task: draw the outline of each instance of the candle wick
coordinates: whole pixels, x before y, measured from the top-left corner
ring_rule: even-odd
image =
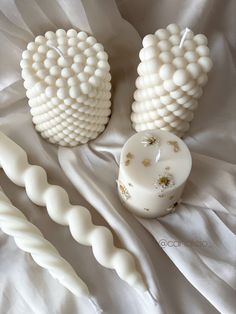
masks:
[[[61,50],[57,47],[53,46],[49,44],[47,46],[55,50],[61,57],[65,59],[64,55]]]
[[[150,299],[151,299],[155,306],[159,305],[158,304],[158,300],[157,299],[150,290],[147,290],[147,293]]]
[[[186,38],[188,32],[191,31],[190,29],[186,27],[180,42],[179,47],[180,48],[182,48],[184,42]]]
[[[90,296],[89,300],[92,306],[95,311],[95,313],[99,314],[102,313],[103,313],[103,311],[98,304],[95,298],[91,297]]]

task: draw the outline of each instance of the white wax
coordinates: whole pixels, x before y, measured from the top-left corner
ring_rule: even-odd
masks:
[[[0,228],[5,233],[13,237],[18,247],[24,251],[30,253],[35,262],[42,267],[48,270],[51,275],[70,291],[77,296],[82,296],[91,297],[87,285],[79,278],[70,264],[62,258],[54,246],[44,238],[39,229],[30,222],[27,219],[19,209],[13,206],[9,200],[2,191],[0,186]]]
[[[173,134],[165,131],[155,130],[150,131],[143,131],[135,134],[126,142],[121,152],[119,173],[119,177],[117,182],[119,194],[125,206],[135,214],[143,217],[152,218],[164,215],[174,211],[179,201],[187,179],[191,171],[192,161],[189,150],[184,142],[179,138]]]
[[[24,80],[24,85],[27,90],[26,94],[29,99],[29,104],[33,122],[37,131],[45,138],[52,143],[64,146],[74,146],[86,143],[90,140],[94,139],[104,130],[109,118],[111,111],[110,93],[111,83],[110,67],[108,61],[108,56],[102,45],[98,43],[94,37],[88,35],[84,32],[78,32],[72,29],[66,32],[60,29],[55,32],[46,32],[44,36],[37,36],[34,41],[28,44],[26,49],[22,55],[22,60],[20,64],[22,69],[22,76]]]
[[[134,93],[134,101],[132,105],[132,111],[131,118],[133,127],[136,131],[149,130],[158,128],[172,132],[181,137],[189,130],[190,123],[194,116],[193,113],[197,107],[197,102],[203,92],[203,88],[208,79],[207,74],[211,69],[212,65],[209,48],[207,46],[207,39],[204,35],[200,34],[194,36],[193,32],[188,29],[181,31],[178,25],[174,24],[169,24],[167,28],[156,31],[154,35],[148,35],[143,38],[143,47],[140,52],[139,56],[141,61],[137,68],[138,76],[136,83],[136,90]],[[196,102],[195,107],[188,106],[188,102]],[[152,105],[155,101],[155,106]]]
[[[40,206],[45,206],[52,220],[62,225],[68,225],[72,236],[78,242],[84,245],[92,246],[93,253],[98,262],[105,267],[110,268],[114,268],[121,279],[125,280],[128,284],[143,292],[147,291],[147,286],[143,278],[141,273],[137,270],[135,260],[132,254],[126,250],[118,248],[114,244],[113,236],[110,230],[103,226],[94,225],[89,210],[82,206],[78,205],[71,205],[67,192],[60,186],[48,184],[47,175],[44,169],[39,166],[29,164],[26,152],[18,145],[4,134],[0,131],[0,169],[2,168],[11,181],[20,186],[24,187],[28,196],[32,202]]]

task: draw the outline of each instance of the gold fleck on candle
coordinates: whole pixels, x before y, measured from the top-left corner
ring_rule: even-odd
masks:
[[[173,195],[169,197],[169,200],[172,200],[174,197],[174,195]]]
[[[129,194],[129,193],[127,188],[126,188],[124,184],[119,181],[117,181],[118,187],[122,196],[127,200],[132,196]]]
[[[130,160],[128,158],[125,162],[125,166],[128,166],[130,164]]]
[[[177,141],[168,141],[168,144],[172,146],[174,151],[175,152],[179,152],[180,150],[180,149],[179,145]]]
[[[126,159],[124,163],[125,163],[125,166],[129,166],[130,163],[133,158],[134,160],[134,155],[129,152],[129,153],[126,154]]]
[[[167,209],[168,212],[173,213],[175,211],[178,204],[178,202],[176,202],[168,208]]]
[[[144,159],[142,162],[142,163],[145,167],[149,167],[151,164],[151,160],[149,159]]]
[[[134,157],[134,155],[129,152],[128,154],[127,152],[126,158],[129,159],[133,159]]]

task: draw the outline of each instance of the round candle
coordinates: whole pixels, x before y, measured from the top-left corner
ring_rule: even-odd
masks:
[[[179,201],[187,179],[190,173],[192,164],[191,155],[188,148],[184,142],[174,134],[164,131],[156,130],[150,131],[143,131],[135,134],[126,142],[121,151],[118,185],[118,191],[121,199],[125,206],[136,215],[149,218],[152,218],[164,215],[174,211]]]

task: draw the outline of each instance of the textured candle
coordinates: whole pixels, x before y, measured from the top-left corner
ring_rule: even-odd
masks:
[[[143,131],[135,134],[126,142],[121,152],[119,173],[119,177],[117,182],[119,194],[123,203],[129,210],[138,215],[143,217],[152,218],[164,215],[174,211],[179,201],[191,169],[192,162],[190,153],[185,143],[179,138],[173,134],[165,131],[155,130],[151,131]]]
[[[45,36],[37,36],[34,42],[30,42],[22,55],[22,60],[20,64],[22,69],[22,76],[24,80],[24,85],[27,90],[26,94],[29,99],[29,105],[31,108],[32,119],[36,129],[41,135],[52,143],[58,144],[62,146],[74,146],[85,143],[92,139],[95,139],[104,129],[108,121],[111,112],[110,108],[111,86],[110,82],[111,78],[108,60],[108,56],[103,47],[93,36],[89,36],[84,32],[78,32],[72,29],[65,31],[60,29],[55,32],[50,31],[46,32]]]
[[[82,296],[91,297],[87,286],[77,275],[74,270],[68,262],[62,258],[53,245],[45,239],[38,228],[28,221],[22,212],[11,204],[8,198],[3,193],[0,187],[0,227],[2,231],[10,236],[14,237],[17,246],[24,251],[30,253],[35,262],[42,267],[48,270],[52,277],[58,280],[60,283],[77,296]]]
[[[202,34],[195,35],[188,29],[181,31],[179,27],[175,24],[171,24],[165,29],[158,29],[154,35],[149,34],[143,38],[143,47],[139,54],[141,62],[137,70],[139,75],[136,81],[136,85],[137,89],[134,94],[134,101],[132,105],[132,111],[131,119],[135,130],[138,131],[156,129],[160,129],[172,132],[181,137],[189,130],[190,123],[194,116],[194,112],[198,105],[198,99],[203,93],[203,87],[208,81],[207,73],[211,70],[212,62],[209,56],[209,51],[207,38]]]
[[[44,169],[39,166],[29,164],[25,151],[8,137],[0,132],[0,168],[2,168],[10,180],[16,184],[25,187],[27,194],[31,201],[40,206],[46,206],[48,213],[52,220],[62,225],[68,225],[74,239],[81,244],[92,246],[93,253],[98,262],[105,267],[110,268],[114,268],[119,276],[129,284],[135,288],[142,291],[146,291],[147,287],[143,280],[142,275],[137,271],[134,258],[128,251],[115,247],[113,241],[113,236],[111,232],[108,228],[101,226],[95,226],[92,222],[90,212],[83,206],[70,204],[67,192],[61,187],[54,185],[50,185],[47,180],[47,175]]]

